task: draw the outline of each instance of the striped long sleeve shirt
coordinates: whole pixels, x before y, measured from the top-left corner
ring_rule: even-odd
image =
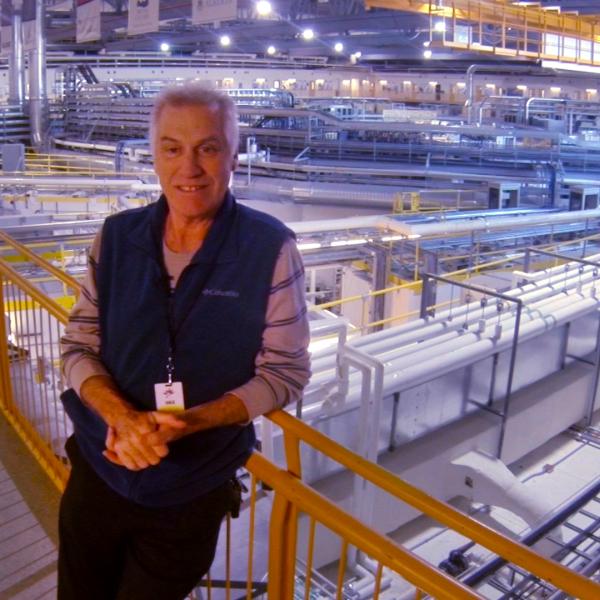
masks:
[[[310,360],[308,350],[309,334],[304,295],[304,269],[296,244],[291,238],[282,247],[274,270],[267,308],[261,348],[255,359],[255,375],[248,382],[228,392],[242,399],[251,420],[269,411],[300,399],[302,391],[310,376]],[[90,252],[87,272],[79,298],[72,311],[61,342],[64,376],[67,384],[79,394],[81,386],[86,379],[94,375],[108,375],[107,371],[100,359],[100,338],[97,289],[95,275],[100,253],[101,231],[95,239]],[[164,244],[163,249],[166,267],[173,287],[177,284],[179,276],[193,255],[172,253]]]

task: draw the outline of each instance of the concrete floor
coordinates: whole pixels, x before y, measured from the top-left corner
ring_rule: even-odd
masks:
[[[4,419],[0,416],[0,598],[8,600],[50,600],[56,598],[57,518],[60,495],[57,489],[41,469],[28,450]]]

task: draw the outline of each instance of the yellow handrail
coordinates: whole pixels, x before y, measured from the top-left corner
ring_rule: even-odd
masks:
[[[282,410],[267,414],[268,418],[282,428],[283,432],[316,448],[325,455],[333,459],[360,476],[427,515],[481,544],[505,558],[578,598],[593,600],[600,597],[600,586],[554,561],[543,557],[528,547],[513,540],[474,520],[447,504],[428,495],[379,466],[350,451],[331,439]]]
[[[372,558],[406,577],[410,582],[437,598],[456,600],[463,598],[481,598],[477,593],[435,568],[383,535],[374,531],[310,487],[289,472],[281,470],[256,451],[248,460],[246,468],[300,510],[315,517],[318,521],[350,543],[358,547]],[[269,582],[269,597],[275,599],[282,598],[271,587],[272,583],[271,578],[276,579],[277,573],[270,573]],[[275,536],[280,537],[281,533],[275,523],[271,524],[276,529]]]
[[[0,230],[0,239],[9,246],[16,250],[38,266],[46,270],[65,285],[74,290],[76,295],[79,295],[80,285],[77,281],[62,270],[54,266],[50,263],[42,258],[26,246],[15,240],[11,236]],[[28,280],[22,280],[26,282]]]

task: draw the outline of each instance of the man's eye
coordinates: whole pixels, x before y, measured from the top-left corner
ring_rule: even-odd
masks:
[[[204,146],[201,146],[200,149],[201,154],[209,156],[211,156],[218,153],[220,150],[219,146],[213,145],[208,145]]]
[[[165,146],[167,147],[163,147],[163,153],[168,156],[173,156],[177,154],[178,152],[178,148],[174,146]]]

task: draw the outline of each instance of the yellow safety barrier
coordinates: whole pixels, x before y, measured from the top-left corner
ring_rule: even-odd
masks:
[[[544,558],[530,548],[512,540],[490,528],[477,522],[449,505],[430,496],[379,466],[350,451],[321,433],[283,411],[278,411],[268,415],[271,420],[282,428],[284,437],[288,467],[299,476],[301,472],[299,447],[300,441],[308,444],[327,457],[336,461],[354,473],[441,523],[455,530],[495,552],[508,560],[578,598],[600,598],[600,586],[550,559]]]
[[[309,599],[318,574],[314,562],[318,531],[325,529],[339,538],[341,548],[337,561],[336,581],[327,597],[343,599],[347,568],[356,549],[375,561],[373,599],[379,598],[384,569],[397,573],[416,587],[415,598],[424,593],[443,599],[481,598],[477,593],[424,561],[317,492],[302,481],[300,443],[309,444],[325,457],[336,461],[355,474],[409,505],[488,548],[574,597],[590,600],[600,597],[600,586],[475,521],[444,503],[428,496],[391,473],[350,451],[283,411],[275,411],[266,417],[282,429],[287,468],[277,467],[257,452],[246,463],[251,479],[249,509],[236,525],[228,520],[225,533],[226,540],[225,575],[222,581],[214,577],[204,583],[210,589],[221,585],[230,599],[232,589],[244,588],[247,599],[254,597],[265,583],[256,580],[259,542],[256,535],[259,481],[272,490],[273,502],[269,516],[268,563],[260,567],[268,572],[266,587],[270,600],[291,600],[298,585],[304,588],[304,598]],[[68,466],[62,447],[71,427],[60,405],[59,342],[68,315],[65,311],[7,264],[0,260],[0,304],[3,308],[0,323],[0,409],[28,445],[57,486],[62,490],[68,476]],[[235,582],[235,575],[242,567],[231,562],[232,539],[249,539],[243,583]],[[308,530],[305,561],[298,556],[299,529],[305,522]],[[244,536],[232,536],[232,527],[247,527]]]

